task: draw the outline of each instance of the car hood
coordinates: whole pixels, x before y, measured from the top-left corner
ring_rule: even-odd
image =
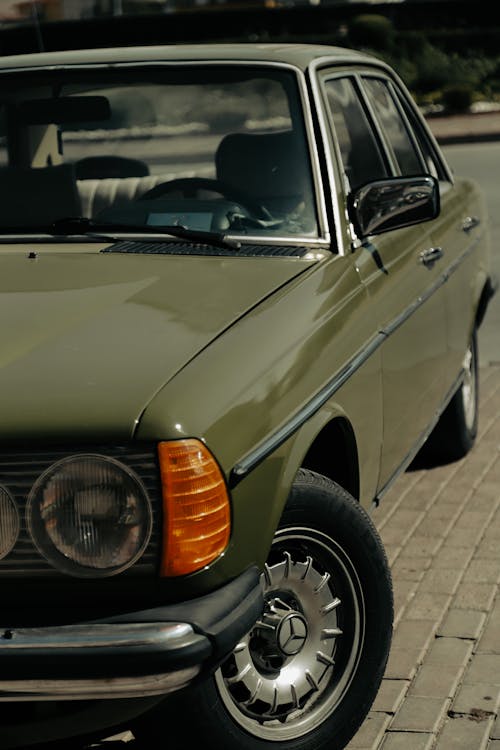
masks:
[[[203,349],[255,305],[309,267],[315,261],[293,258],[142,256],[99,253],[86,246],[43,246],[31,253],[23,245],[0,247],[0,372],[1,414],[0,439],[130,438],[139,417],[156,392]]]

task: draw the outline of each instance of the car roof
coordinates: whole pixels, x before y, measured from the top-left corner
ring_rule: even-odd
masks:
[[[5,73],[13,69],[54,66],[97,64],[102,63],[135,63],[160,61],[171,62],[190,62],[205,61],[241,63],[261,62],[275,64],[287,64],[304,71],[315,62],[329,61],[333,64],[362,63],[385,67],[384,63],[376,58],[352,49],[335,46],[318,44],[270,43],[214,43],[210,44],[181,44],[99,48],[33,53],[0,57],[0,70]]]

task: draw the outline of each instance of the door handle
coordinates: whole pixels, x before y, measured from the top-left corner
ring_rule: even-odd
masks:
[[[419,256],[419,260],[422,264],[428,268],[432,268],[436,261],[443,257],[444,253],[443,249],[440,247],[433,247],[428,249],[421,252]]]
[[[480,224],[480,220],[476,217],[472,216],[467,216],[462,223],[462,230],[467,233]]]

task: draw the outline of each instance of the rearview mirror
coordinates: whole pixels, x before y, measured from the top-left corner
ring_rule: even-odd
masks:
[[[37,99],[24,101],[19,104],[17,110],[17,115],[21,122],[27,125],[57,124],[98,121],[111,119],[111,110],[109,100],[103,96],[70,96],[66,97]]]

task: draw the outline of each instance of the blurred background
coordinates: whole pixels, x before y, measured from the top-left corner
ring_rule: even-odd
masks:
[[[500,110],[500,3],[484,0],[393,0],[385,3],[355,2],[346,0],[145,0],[0,0],[0,56],[21,52],[114,45],[244,41],[253,42],[312,42],[354,47],[365,50],[389,62],[397,71],[426,115],[455,114],[462,112],[486,112]]]

